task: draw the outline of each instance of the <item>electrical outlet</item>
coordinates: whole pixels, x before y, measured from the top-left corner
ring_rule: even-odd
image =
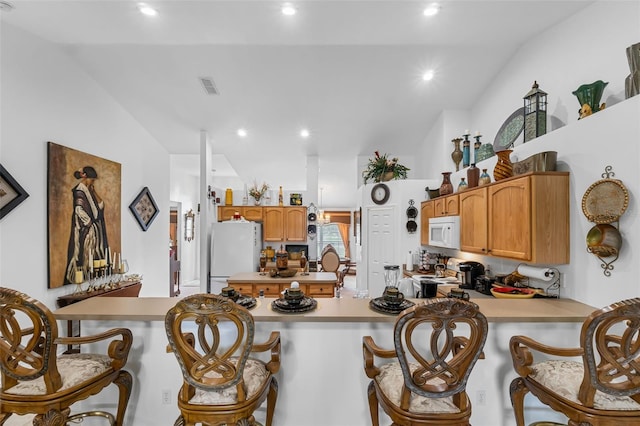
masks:
[[[486,405],[486,391],[484,390],[478,390],[476,396],[476,401],[479,406],[483,406]]]
[[[162,392],[162,404],[165,405],[170,405],[171,403],[171,391],[167,389],[163,389]]]

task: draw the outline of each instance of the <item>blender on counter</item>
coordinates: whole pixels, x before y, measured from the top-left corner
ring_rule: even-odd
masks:
[[[399,265],[384,265],[384,270],[385,290],[390,287],[397,288],[399,279],[400,271]]]

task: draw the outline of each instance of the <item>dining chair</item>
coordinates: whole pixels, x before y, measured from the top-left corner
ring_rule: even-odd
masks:
[[[372,379],[368,387],[368,396],[372,425],[379,426],[378,403],[396,425],[468,425],[472,409],[466,390],[467,381],[475,364],[482,354],[488,331],[487,320],[475,303],[455,298],[433,298],[401,312],[395,322],[393,334],[394,349],[384,349],[376,345],[370,335],[363,338],[364,369],[367,376]]]
[[[579,347],[565,348],[549,346],[525,336],[513,336],[510,340],[510,350],[514,368],[519,376],[511,382],[510,393],[517,426],[524,426],[524,398],[529,391],[546,405],[556,411],[563,413],[569,420],[569,426],[621,426],[640,425],[640,297],[618,302],[593,312],[582,324]]]
[[[278,391],[278,383],[274,375],[279,371],[281,346],[279,331],[272,331],[267,341],[263,343],[254,343],[255,329],[253,317],[248,310],[226,297],[213,294],[197,294],[180,299],[167,313],[165,319],[165,328],[169,344],[169,350],[174,353],[183,375],[183,384],[179,392],[177,401],[180,414],[174,425],[190,426],[199,423],[206,425],[255,425],[254,411],[267,399],[266,426],[272,425]],[[269,351],[268,360],[261,360],[251,355]]]
[[[1,372],[0,405],[0,425],[4,424],[11,416],[33,414],[33,425],[61,426],[73,421],[79,421],[88,416],[98,416],[106,418],[112,426],[122,426],[133,383],[131,374],[124,370],[132,343],[132,332],[125,328],[115,328],[92,336],[76,337],[59,337],[56,319],[50,310],[42,303],[16,290],[0,287],[0,368]],[[112,383],[118,386],[119,392],[116,417],[107,412],[96,410],[71,415],[71,405],[98,393]],[[59,345],[77,345],[96,344],[97,348],[100,341],[105,347],[105,354],[89,353],[58,354]]]

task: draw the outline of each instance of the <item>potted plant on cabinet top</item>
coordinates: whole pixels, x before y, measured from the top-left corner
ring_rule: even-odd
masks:
[[[367,183],[369,179],[378,182],[387,181],[397,179],[407,179],[407,171],[411,170],[405,166],[398,163],[398,158],[396,157],[389,159],[387,154],[380,155],[376,150],[374,158],[369,159],[369,163],[363,173],[364,183]]]

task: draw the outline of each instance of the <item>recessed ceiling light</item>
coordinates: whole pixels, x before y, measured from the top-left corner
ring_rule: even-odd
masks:
[[[296,14],[296,10],[293,5],[292,5],[288,3],[284,5],[283,6],[281,10],[282,14],[286,16],[292,16]]]
[[[246,137],[247,135],[247,131],[245,129],[241,128],[237,130],[237,135],[241,137]]]
[[[432,4],[425,8],[423,14],[426,16],[433,16],[439,13],[440,7],[441,6],[437,3],[432,3]]]
[[[303,138],[307,138],[311,135],[310,134],[309,130],[305,129],[302,129],[300,132],[300,136]]]
[[[434,75],[434,71],[432,70],[426,70],[428,71],[424,72],[422,77],[424,81],[429,81],[433,79]]]
[[[139,3],[138,6],[139,11],[145,15],[150,16],[155,16],[158,14],[157,10],[145,3]]]

